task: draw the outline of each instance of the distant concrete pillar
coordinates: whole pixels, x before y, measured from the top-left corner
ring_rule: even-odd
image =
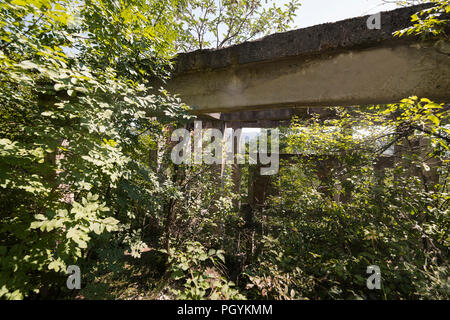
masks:
[[[255,165],[249,165],[248,186],[248,204],[255,210],[262,208],[264,206],[270,181],[270,176],[265,175],[261,175],[260,172],[261,164]]]
[[[223,145],[225,148],[222,157],[221,176],[222,186],[230,173],[231,175],[231,179],[233,183],[233,193],[240,194],[241,176],[241,167],[238,161],[237,154],[238,146],[241,140],[242,131],[242,127],[230,126],[227,122],[223,122],[222,128],[223,136]],[[235,208],[240,208],[240,203],[239,199],[234,199],[233,204]],[[226,164],[227,159],[230,155],[228,152],[232,153],[233,164]],[[227,139],[226,134],[227,129],[232,129],[233,131],[230,139]],[[226,148],[231,146],[233,150],[227,150]],[[227,144],[227,140],[231,140],[231,144]]]
[[[242,194],[241,193],[241,165],[236,162],[232,166],[232,174],[233,188],[233,192],[238,195]],[[233,206],[236,208],[240,208],[241,202],[240,203],[240,198],[233,200]]]
[[[221,170],[220,175],[222,183],[223,186],[226,172],[226,162],[227,156],[226,151],[227,151],[225,147],[226,147],[226,133],[227,125],[225,121],[221,121],[220,125],[220,129],[222,133],[222,149]]]

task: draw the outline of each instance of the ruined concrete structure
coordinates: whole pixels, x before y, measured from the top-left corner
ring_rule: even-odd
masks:
[[[367,26],[368,16],[355,18],[272,35],[253,41],[218,50],[201,50],[181,54],[177,57],[174,77],[167,84],[168,91],[179,95],[182,101],[192,108],[192,112],[207,122],[203,127],[232,128],[252,127],[269,128],[288,125],[293,116],[308,117],[315,112],[325,119],[335,116],[323,107],[334,106],[353,106],[371,104],[395,103],[406,97],[414,95],[431,99],[437,102],[450,102],[450,44],[441,40],[423,40],[413,36],[396,37],[392,34],[411,25],[411,15],[430,5],[420,5],[381,13],[381,29],[370,30]],[[250,185],[256,190],[249,190],[249,204],[253,207],[264,202],[265,186],[267,177],[251,177]],[[235,165],[232,177],[238,185],[241,177],[239,166]],[[391,161],[380,159],[379,166],[389,166]]]
[[[355,18],[272,35],[253,41],[218,50],[202,50],[181,54],[177,57],[175,77],[168,82],[168,90],[179,95],[197,114],[240,111],[286,109],[298,107],[325,106],[343,106],[367,104],[392,103],[411,95],[423,96],[441,102],[450,100],[450,45],[441,41],[422,41],[416,37],[394,37],[392,33],[411,25],[410,16],[424,7],[415,6],[381,13],[381,30],[368,30],[367,25],[368,16]]]

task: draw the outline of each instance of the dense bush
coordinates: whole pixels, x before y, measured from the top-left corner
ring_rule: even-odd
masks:
[[[0,150],[0,234],[0,297],[19,298],[62,283],[51,279],[58,272],[65,272],[66,266],[85,256],[91,238],[106,231],[117,230],[121,224],[136,228],[138,205],[153,214],[168,195],[164,195],[167,188],[142,161],[143,152],[140,135],[144,132],[158,131],[165,122],[177,122],[185,113],[181,103],[166,95],[156,95],[149,92],[148,79],[136,76],[146,66],[135,60],[133,69],[130,65],[126,71],[135,74],[134,82],[118,68],[122,61],[134,56],[145,44],[152,57],[163,59],[168,49],[162,47],[166,33],[160,31],[161,42],[154,41],[150,30],[159,27],[123,14],[127,10],[137,10],[138,3],[114,4],[108,1],[85,1],[77,18],[71,13],[74,9],[68,1],[23,1],[15,0],[0,3],[1,42],[0,47],[0,119],[1,123]],[[123,47],[130,41],[134,44],[123,53]],[[147,33],[139,32],[145,22]],[[107,63],[97,60],[99,56],[111,62]],[[78,50],[77,58],[69,57]],[[147,54],[141,53],[138,58],[143,59]],[[156,66],[162,69],[161,59]],[[110,46],[113,39],[118,46]]]
[[[448,251],[449,241],[448,176],[449,172],[448,131],[442,124],[448,123],[448,109],[424,99],[411,98],[400,104],[358,113],[357,119],[352,119],[346,111],[336,120],[320,123],[318,119],[294,124],[288,138],[290,151],[299,154],[299,159],[285,164],[276,182],[277,193],[270,198],[265,212],[273,231],[268,233],[276,240],[278,250],[262,248],[263,256],[276,251],[276,263],[271,263],[267,270],[256,266],[252,268],[251,283],[258,285],[264,277],[283,271],[288,280],[282,285],[272,286],[270,290],[286,289],[275,297],[283,298],[292,289],[291,297],[355,299],[363,298],[394,299],[429,298],[448,299]],[[366,288],[366,268],[371,265],[379,265],[382,276],[382,291],[371,291]],[[354,135],[348,128],[351,123],[363,128],[376,120],[383,125],[376,134]],[[390,158],[384,152],[390,146],[395,146],[391,165],[383,168],[376,163]],[[260,294],[267,296],[269,291],[266,287]],[[264,267],[271,260],[262,258]]]

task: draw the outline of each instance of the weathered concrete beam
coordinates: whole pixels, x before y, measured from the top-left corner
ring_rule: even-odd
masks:
[[[330,119],[336,117],[336,113],[329,108],[311,107],[301,108],[277,109],[268,110],[250,111],[244,111],[225,113],[220,114],[220,119],[224,121],[231,122],[241,122],[280,121],[289,121],[295,116],[302,119],[309,119],[313,114],[318,115],[322,119]]]
[[[202,114],[197,116],[196,120],[200,120],[206,123],[214,123],[216,127],[220,127],[224,122],[228,128],[236,129],[239,128],[274,128],[280,126],[289,126],[293,117],[295,116],[301,119],[308,119],[312,117],[312,115],[317,115],[323,120],[336,118],[337,116],[336,112],[330,108],[310,107],[306,108],[300,108],[280,109],[253,111],[246,111],[226,113],[220,113]]]
[[[411,95],[423,96],[441,102],[450,100],[450,57],[446,48],[449,44],[435,41],[423,42],[414,38],[393,38],[392,32],[410,26],[410,15],[424,7],[417,6],[381,13],[381,30],[368,30],[366,23],[368,16],[272,35],[259,40],[219,50],[202,50],[178,56],[175,76],[168,82],[168,90],[179,95],[197,114],[220,112],[259,110],[305,106],[345,106],[396,102]]]
[[[291,123],[291,121],[287,120],[261,120],[253,122],[247,121],[243,122],[235,121],[230,122],[226,122],[227,128],[237,129],[242,128],[274,128],[285,127],[289,127]]]
[[[220,119],[226,121],[251,122],[262,120],[290,120],[296,113],[294,109],[291,108],[289,109],[263,110],[259,111],[242,111],[238,112],[226,113],[221,114]],[[305,113],[308,111],[305,109],[299,109],[300,113]]]

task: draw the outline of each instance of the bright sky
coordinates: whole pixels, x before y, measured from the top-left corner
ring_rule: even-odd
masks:
[[[383,11],[390,11],[398,7],[394,4],[386,4],[381,0],[301,0],[301,6],[296,17],[295,26],[299,28],[302,28],[328,22],[333,22],[349,18],[367,15]]]

